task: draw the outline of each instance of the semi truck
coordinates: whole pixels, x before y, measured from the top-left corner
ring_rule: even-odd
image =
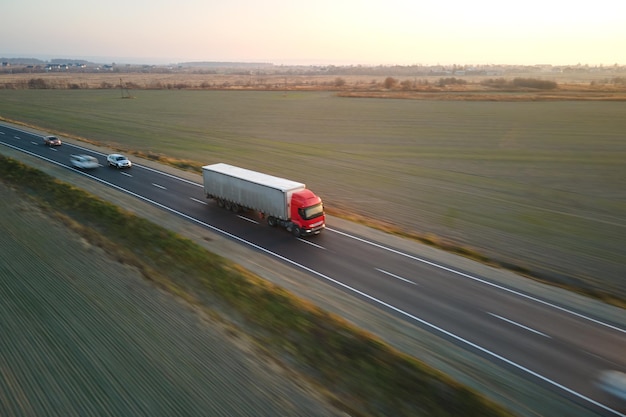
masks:
[[[254,210],[267,220],[268,225],[274,227],[279,226],[283,227],[297,237],[319,234],[325,227],[325,217],[322,200],[305,186],[305,184],[234,166],[223,163],[203,166],[203,178],[204,192],[207,198],[215,200],[218,206],[234,212],[239,212],[243,210]]]

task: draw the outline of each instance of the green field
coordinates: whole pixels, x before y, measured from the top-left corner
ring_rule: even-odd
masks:
[[[117,90],[0,90],[0,117],[17,120],[54,132],[80,137],[127,151],[153,152],[202,164],[226,162],[304,182],[323,198],[328,209],[357,214],[396,225],[401,230],[425,236],[432,235],[478,251],[496,262],[527,270],[540,277],[592,292],[603,292],[626,298],[626,283],[622,277],[626,266],[626,106],[621,102],[562,101],[556,102],[478,102],[340,98],[325,92],[134,91],[135,99],[122,100]]]

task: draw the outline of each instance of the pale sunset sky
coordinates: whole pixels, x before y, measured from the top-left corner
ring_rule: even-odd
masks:
[[[389,65],[480,64],[626,65],[626,0],[598,0],[587,2],[552,0],[513,2],[489,0],[420,1],[416,0],[318,0],[314,1],[262,0],[0,0],[0,57],[17,57],[85,59],[96,58],[102,62],[163,64],[196,61],[261,62],[279,64]]]

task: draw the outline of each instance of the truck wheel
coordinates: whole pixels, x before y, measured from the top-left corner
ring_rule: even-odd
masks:
[[[217,203],[218,207],[223,208],[224,208],[224,200],[220,199],[217,199]]]
[[[232,205],[229,201],[225,201],[224,206],[225,209],[229,211],[232,209]]]
[[[292,234],[296,237],[300,237],[301,233],[301,229],[297,226],[294,225],[292,229]]]
[[[275,217],[271,216],[270,215],[267,219],[267,222],[270,227],[275,227],[277,226],[277,222]]]
[[[231,210],[235,213],[237,213],[241,212],[241,207],[237,204],[232,204],[231,206]]]

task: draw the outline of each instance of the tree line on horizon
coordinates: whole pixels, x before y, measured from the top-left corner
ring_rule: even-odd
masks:
[[[119,88],[139,90],[146,89],[225,89],[245,87],[263,87],[267,89],[284,89],[293,86],[302,86],[306,84],[295,82],[292,86],[285,83],[253,83],[241,84],[229,82],[216,83],[206,82],[196,85],[184,81],[171,83],[155,82],[145,85],[130,81],[124,82],[120,80],[119,84],[103,81],[96,86],[84,82],[80,83],[65,80],[47,79],[40,77],[8,82],[0,84],[0,89],[115,89]],[[373,80],[368,84],[369,88],[380,88],[388,90],[413,90],[429,87],[462,86],[468,84],[467,80],[455,77],[443,77],[434,81],[426,79],[409,79],[403,80],[388,76],[381,82]],[[511,79],[499,78],[480,81],[480,85],[499,89],[508,88],[526,88],[548,90],[557,88],[558,84],[553,81],[531,78],[517,78]],[[325,87],[341,89],[350,87],[348,81],[340,76],[331,81],[308,83],[312,87]]]

